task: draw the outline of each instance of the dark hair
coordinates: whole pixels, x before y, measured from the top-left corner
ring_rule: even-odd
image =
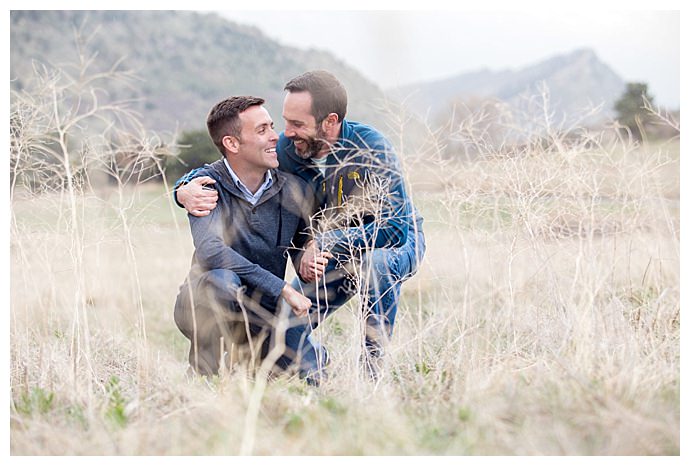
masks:
[[[312,115],[315,117],[317,124],[324,120],[330,113],[337,113],[340,122],[344,119],[347,109],[347,93],[344,87],[332,73],[321,70],[307,72],[292,79],[285,85],[284,90],[291,92],[309,92],[312,98]]]
[[[250,107],[254,106],[261,105],[266,101],[262,98],[249,96],[233,96],[218,103],[210,110],[206,122],[209,134],[212,140],[224,157],[225,153],[222,141],[225,136],[232,136],[240,138],[241,126],[239,115]]]

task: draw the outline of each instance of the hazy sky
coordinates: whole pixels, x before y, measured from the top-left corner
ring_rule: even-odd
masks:
[[[589,4],[577,11],[533,9],[526,11],[295,11],[264,10],[260,11],[222,10],[220,14],[234,21],[256,26],[268,36],[288,45],[326,49],[382,87],[447,77],[484,68],[495,70],[520,68],[550,57],[584,47],[592,48],[603,62],[607,64],[626,81],[642,81],[650,84],[650,92],[659,104],[677,107],[680,101],[680,11],[602,10],[605,1],[600,9]]]

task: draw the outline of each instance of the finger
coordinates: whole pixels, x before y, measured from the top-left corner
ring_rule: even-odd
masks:
[[[328,252],[325,251],[320,253],[320,257],[323,258],[331,259],[334,258],[333,254],[332,254],[329,252]]]
[[[215,184],[216,180],[208,176],[200,176],[202,177],[195,178],[189,183],[193,183],[202,185],[211,184]]]
[[[217,203],[213,202],[214,203],[210,203],[204,202],[206,203],[200,203],[196,205],[194,210],[212,210],[216,207]]]
[[[322,268],[327,266],[328,264],[328,259],[315,259],[312,265],[315,266],[321,267]]]
[[[208,196],[200,195],[199,197],[195,199],[197,206],[208,205],[214,205],[218,202],[216,201],[218,200],[216,196]]]
[[[202,210],[196,209],[198,210],[194,210],[191,212],[194,216],[201,217],[206,216],[210,214],[210,210]]]
[[[207,189],[201,189],[198,195],[199,198],[206,199],[217,199],[218,197],[218,193],[215,189],[209,188]]]

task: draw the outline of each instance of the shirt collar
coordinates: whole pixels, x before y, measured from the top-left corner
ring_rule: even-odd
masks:
[[[246,191],[249,192],[249,191],[236,174],[231,167],[226,158],[223,159],[225,165],[228,170],[233,181],[237,187]],[[265,177],[264,182],[257,192],[267,189],[272,185],[273,179],[270,170],[267,170]]]

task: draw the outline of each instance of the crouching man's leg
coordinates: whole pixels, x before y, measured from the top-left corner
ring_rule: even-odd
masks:
[[[203,273],[196,277],[187,279],[181,287],[177,297],[174,312],[175,322],[182,333],[190,340],[189,363],[196,372],[202,375],[216,375],[230,345],[244,334],[241,316],[237,302],[238,291],[242,285],[239,278],[233,271],[218,269]]]
[[[294,362],[298,366],[300,377],[311,384],[318,385],[326,376],[325,368],[331,360],[329,354],[324,346],[315,341],[311,333],[326,318],[338,309],[356,294],[356,290],[352,284],[352,271],[337,265],[334,261],[330,261],[322,278],[318,283],[305,283],[296,278],[292,283],[293,288],[297,289],[312,301],[312,306],[306,318],[293,320],[286,334],[286,344],[289,354],[295,355]]]
[[[376,368],[378,358],[383,355],[384,349],[393,332],[400,296],[402,283],[412,276],[416,272],[425,252],[425,240],[423,232],[419,231],[414,235],[410,235],[406,244],[399,248],[390,248],[376,249],[364,255],[361,266],[362,290],[363,313],[365,323],[364,354],[364,364],[369,368],[372,375],[376,376]]]
[[[298,319],[291,315],[292,311],[288,308],[285,314],[287,327],[283,332],[274,332],[271,339],[284,347],[283,355],[276,361],[276,366],[282,369],[293,368],[298,371],[299,377],[309,384],[318,386],[327,377],[325,368],[329,361],[325,348],[313,341],[311,334],[311,326],[302,319]]]

